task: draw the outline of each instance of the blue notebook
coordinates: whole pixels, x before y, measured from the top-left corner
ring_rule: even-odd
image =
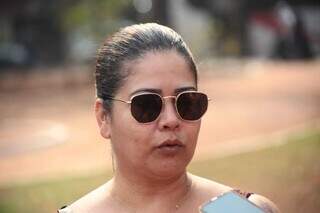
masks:
[[[212,199],[211,200],[200,207],[200,212],[203,213],[265,213],[264,211],[253,203],[237,194],[237,193],[230,191]]]

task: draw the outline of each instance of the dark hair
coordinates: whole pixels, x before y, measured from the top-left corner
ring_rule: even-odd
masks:
[[[112,106],[110,100],[106,100],[106,97],[114,97],[119,88],[124,84],[125,78],[131,74],[123,69],[124,63],[140,58],[149,51],[175,50],[184,57],[189,65],[194,77],[196,83],[197,85],[197,69],[192,54],[180,35],[171,29],[167,27],[154,23],[149,23],[145,24],[138,24],[129,26],[121,29],[106,40],[98,51],[97,56],[95,75],[96,83],[96,96],[104,100],[106,108],[108,109]]]

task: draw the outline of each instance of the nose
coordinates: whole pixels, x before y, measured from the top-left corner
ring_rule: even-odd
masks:
[[[163,104],[163,109],[160,115],[159,122],[160,123],[158,123],[161,130],[175,130],[179,129],[181,120],[178,117],[175,107],[174,103],[175,99],[171,99],[169,100],[165,100]]]

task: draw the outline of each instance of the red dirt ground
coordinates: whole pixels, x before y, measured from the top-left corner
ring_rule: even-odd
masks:
[[[108,141],[104,141],[99,135],[92,108],[94,97],[93,82],[86,72],[76,72],[74,67],[72,71],[67,72],[63,69],[53,72],[38,72],[23,76],[4,76],[0,81],[0,185],[12,182],[28,181],[65,176],[72,176],[76,174],[89,174],[111,167],[110,149],[108,145]],[[238,143],[246,143],[250,140],[245,139],[260,135],[266,136],[278,131],[284,130],[304,124],[311,124],[320,120],[320,61],[306,63],[298,62],[285,63],[277,62],[238,62],[208,64],[200,66],[200,90],[205,91],[212,99],[207,113],[203,119],[197,151],[194,160],[204,158],[221,156],[233,151]]]

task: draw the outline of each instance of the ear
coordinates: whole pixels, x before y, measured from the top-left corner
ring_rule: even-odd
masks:
[[[110,139],[111,135],[111,129],[110,122],[111,124],[110,113],[109,114],[107,110],[104,109],[103,104],[103,100],[99,98],[97,98],[94,105],[94,109],[96,117],[97,122],[100,129],[100,133],[104,138],[109,139]]]

